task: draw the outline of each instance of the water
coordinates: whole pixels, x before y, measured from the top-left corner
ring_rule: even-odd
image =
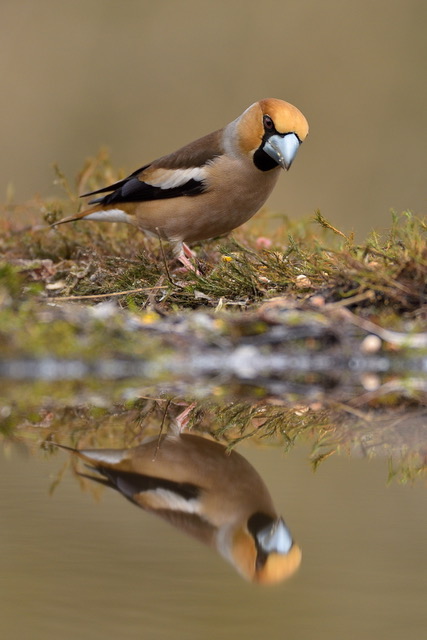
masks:
[[[424,79],[426,4],[419,0],[367,0],[339,5],[333,0],[278,3],[270,0],[261,19],[258,1],[209,4],[187,0],[188,12],[177,2],[154,3],[141,0],[127,13],[119,3],[111,3],[110,11],[99,11],[99,1],[75,0],[64,8],[52,0],[40,0],[37,8],[31,3],[3,3],[0,30],[3,54],[0,65],[4,94],[0,124],[3,152],[0,158],[0,199],[19,203],[36,193],[47,195],[54,193],[52,163],[57,162],[74,187],[74,178],[88,156],[94,157],[100,147],[109,147],[114,167],[129,172],[231,121],[257,99],[273,96],[292,102],[302,110],[310,123],[310,133],[289,173],[282,177],[268,204],[281,221],[285,214],[293,219],[312,217],[317,208],[336,226],[363,237],[374,227],[382,229],[390,226],[390,208],[425,213],[425,120],[427,89]],[[264,232],[266,218],[258,215],[253,223]],[[36,204],[32,221],[42,221]]]
[[[0,630],[2,637],[15,638],[41,638],[141,638],[259,637],[268,633],[269,637],[328,638],[401,638],[421,638],[426,621],[425,597],[427,512],[425,484],[387,484],[387,466],[381,457],[372,460],[335,456],[327,460],[313,474],[306,445],[299,445],[286,455],[276,448],[247,446],[238,449],[256,467],[269,488],[278,511],[282,513],[304,553],[301,568],[294,577],[276,587],[262,587],[246,583],[225,561],[205,546],[125,501],[118,493],[92,485],[83,493],[75,476],[62,468],[69,456],[65,451],[50,457],[40,452],[30,458],[18,447],[8,448],[0,466],[0,510],[3,516],[0,538],[2,553]],[[58,475],[63,477],[51,496],[48,489],[56,483]]]

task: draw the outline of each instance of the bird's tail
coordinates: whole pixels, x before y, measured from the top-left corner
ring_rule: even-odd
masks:
[[[85,465],[90,471],[102,474],[102,470],[91,464],[88,464],[88,461],[92,461],[90,455],[86,455],[91,451],[83,450],[79,450],[75,448],[65,445],[54,442],[48,442],[51,444],[59,448],[69,452],[76,455],[85,462]],[[89,479],[103,485],[111,488],[115,488],[113,484],[106,478],[93,475],[85,473],[79,471],[78,474],[81,477]]]
[[[48,444],[71,452],[74,453],[78,453],[78,450],[75,448],[52,441],[49,441]]]
[[[83,219],[92,214],[103,210],[101,206],[96,205],[88,208],[79,213],[63,218],[60,220],[55,222],[50,225],[51,227],[55,227],[59,225]]]
[[[86,463],[95,468],[98,466],[103,467],[113,467],[128,457],[128,449],[78,449],[53,442],[48,443],[68,451],[77,456]]]

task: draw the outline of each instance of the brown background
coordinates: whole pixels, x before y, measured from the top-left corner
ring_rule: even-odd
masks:
[[[384,228],[390,224],[389,208],[425,214],[427,78],[427,3],[423,0],[361,0],[357,3],[340,0],[221,0],[217,1],[75,0],[66,3],[55,0],[3,0],[0,7],[0,71],[2,94],[0,105],[0,199],[12,194],[18,203],[38,192],[44,196],[55,193],[51,163],[56,162],[73,178],[87,156],[95,154],[103,144],[111,149],[113,164],[129,171],[232,120],[252,102],[271,95],[293,102],[306,114],[312,130],[289,174],[283,177],[269,202],[270,208],[293,217],[311,216],[318,207],[331,222],[362,235],[373,226]]]

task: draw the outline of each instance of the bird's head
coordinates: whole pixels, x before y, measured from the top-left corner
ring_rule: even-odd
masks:
[[[234,531],[231,541],[230,559],[239,571],[247,580],[261,584],[275,584],[291,576],[298,568],[301,562],[301,550],[293,541],[290,533],[282,518],[274,518],[261,513],[255,513],[248,521],[246,525]]]
[[[306,118],[298,109],[291,104],[275,98],[268,98],[253,104],[236,120],[236,127],[237,141],[240,152],[247,156],[251,156],[256,167],[262,171],[268,171],[279,166],[287,170],[290,168],[300,145],[307,137],[309,128]]]

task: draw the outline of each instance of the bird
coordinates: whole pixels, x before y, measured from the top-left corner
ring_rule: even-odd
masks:
[[[148,234],[171,243],[176,257],[188,268],[194,268],[190,260],[194,255],[186,243],[205,240],[226,234],[249,220],[264,204],[276,184],[281,169],[289,169],[301,144],[307,138],[309,127],[305,117],[298,108],[287,102],[276,98],[266,98],[252,104],[236,119],[223,128],[198,139],[175,151],[139,168],[127,177],[103,188],[84,194],[80,197],[98,196],[89,201],[89,208],[55,222],[52,226],[79,220],[110,221],[127,223]]]
[[[283,519],[277,514],[267,487],[257,472],[243,456],[233,450],[229,453],[224,445],[207,437],[186,433],[168,433],[146,439],[141,445],[126,449],[79,449],[57,444],[82,460],[89,469],[90,473],[79,472],[82,476],[116,490],[132,503],[159,516],[184,532],[217,550],[246,580],[260,584],[272,584],[280,582],[294,573],[301,563],[301,549],[294,541]]]

